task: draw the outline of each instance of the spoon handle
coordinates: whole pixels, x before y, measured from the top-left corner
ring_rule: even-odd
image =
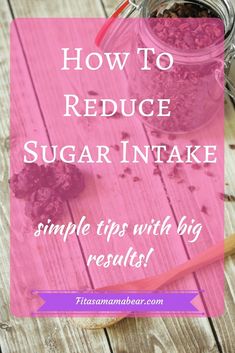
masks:
[[[171,270],[167,272],[160,275],[144,279],[106,287],[100,289],[103,290],[143,290],[143,288],[146,290],[155,290],[182,277],[203,267],[213,263],[235,253],[235,234],[233,234],[224,240],[224,241],[209,248],[207,250],[182,264],[177,266]]]

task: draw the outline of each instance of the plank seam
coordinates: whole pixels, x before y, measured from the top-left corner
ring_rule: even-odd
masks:
[[[104,14],[107,19],[108,16],[108,12],[107,14],[106,8],[104,4],[103,0],[100,0],[100,3],[102,7]]]

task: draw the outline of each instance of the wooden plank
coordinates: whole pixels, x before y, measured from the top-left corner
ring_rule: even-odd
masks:
[[[81,1],[68,1],[60,0],[52,1],[38,0],[33,3],[29,0],[25,0],[21,3],[11,2],[13,8],[14,14],[16,10],[19,17],[24,17],[27,13],[27,17],[62,17],[88,17],[104,17],[104,13],[103,8],[100,1],[87,0],[83,2]]]
[[[134,344],[131,342],[127,345],[133,348],[129,348],[134,350],[132,351],[136,351],[137,347],[132,345]],[[184,332],[184,327],[185,326],[181,325],[181,329],[180,332],[183,332],[182,337],[182,341],[183,339],[183,338],[186,333],[187,332]],[[135,337],[136,335],[136,339],[138,337],[138,333],[133,337],[132,335],[132,339],[135,341],[136,341]],[[141,346],[143,346],[143,350],[145,346],[145,342],[143,341],[142,341]],[[154,328],[150,326],[151,327],[148,327],[149,330],[153,330]],[[201,329],[202,334],[204,331],[205,333],[205,328]],[[189,345],[193,346],[193,342],[191,345],[191,341],[189,341]],[[193,327],[191,328],[194,332],[194,328],[195,330],[196,331],[196,328]],[[196,334],[194,335],[198,336],[198,331],[194,333]],[[183,347],[180,347],[181,351],[183,351]],[[212,334],[210,337],[210,341],[212,338]],[[207,332],[209,328],[209,324],[207,330]],[[184,321],[183,319],[182,323]],[[148,322],[147,320],[146,322]],[[198,321],[199,323],[199,320]],[[196,325],[196,322],[195,323]],[[177,348],[177,345],[176,346]]]
[[[2,120],[0,133],[1,149],[1,205],[0,203],[2,217],[1,226],[1,259],[1,279],[0,283],[1,295],[1,301],[0,336],[2,352],[7,353],[31,352],[32,351],[52,353],[53,352],[82,352],[101,351],[106,353],[110,352],[109,346],[104,331],[93,332],[78,330],[76,321],[69,319],[17,319],[11,316],[9,310],[9,206],[9,194],[8,181],[9,159],[9,77],[9,25],[11,18],[7,4],[4,0],[1,4],[0,12],[1,14],[1,29],[0,33],[1,41],[1,53],[5,53],[1,57],[0,71],[2,84],[2,94],[1,98],[3,102],[1,106],[1,112]]]
[[[234,275],[235,271],[235,256],[228,259],[225,263],[225,312],[223,317],[215,319],[213,321],[222,346],[225,352],[229,353],[235,350],[234,334],[231,331],[231,327],[235,327],[235,279]],[[225,122],[225,193],[229,195],[234,195],[235,189],[235,180],[234,176],[235,172],[235,150],[232,150],[229,146],[235,143],[235,114],[234,107],[229,98],[227,98],[225,104],[225,113],[226,117]],[[228,235],[233,233],[235,228],[235,219],[234,215],[235,211],[235,203],[225,202],[225,234]]]
[[[135,334],[136,335],[132,335],[132,340],[128,343],[132,344],[131,348],[132,347],[137,347],[133,345],[133,342],[136,342],[136,340],[139,335],[139,331],[137,330]],[[155,341],[153,342],[162,342],[160,340],[161,336],[159,334],[159,341],[157,338],[155,333],[153,341],[154,339]],[[121,345],[124,350],[125,348],[126,347],[122,345],[125,343],[127,343],[126,338],[127,340],[126,333],[124,336],[124,343]],[[145,348],[145,341],[143,340],[144,341],[138,343],[142,344],[139,346]],[[150,320],[136,320],[142,324],[144,321],[144,323],[147,321],[152,321]],[[166,335],[164,336],[167,342],[168,342],[169,339],[169,345],[170,343],[169,336]],[[127,322],[132,324],[134,320],[126,320]],[[156,323],[159,322],[161,322],[161,326],[164,326],[162,322],[162,320],[157,320]],[[154,331],[156,330],[156,326],[152,325],[152,330]],[[178,350],[178,342],[175,347],[175,351],[179,351]],[[179,346],[182,349],[181,352],[185,351],[182,344],[181,346]],[[162,346],[158,343],[156,345],[156,347],[160,347]],[[124,327],[122,331],[122,333],[124,333],[126,327]],[[155,343],[154,344],[154,345],[150,347],[155,349]],[[187,320],[183,320],[184,325],[186,326],[184,322]],[[148,326],[148,329],[151,329],[151,324],[149,328]],[[119,325],[124,325],[124,322],[121,324]],[[43,2],[40,2],[40,7],[42,3]],[[183,327],[179,326],[178,329]],[[48,6],[44,4],[43,6]],[[184,329],[185,330],[184,333],[186,333],[186,330]],[[153,320],[154,322],[155,325],[155,320]],[[197,337],[198,337],[198,335],[194,336]],[[25,16],[25,14],[22,15]],[[139,326],[138,326],[139,328],[141,327]],[[176,329],[175,332],[177,332]],[[165,331],[164,331],[165,333],[167,332]],[[201,338],[204,339],[204,338],[205,337]],[[188,319],[187,322],[188,324]],[[209,337],[211,336],[206,336]]]

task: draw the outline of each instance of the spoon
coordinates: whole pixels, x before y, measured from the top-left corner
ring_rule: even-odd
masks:
[[[162,274],[144,279],[105,287],[98,289],[102,291],[106,291],[143,290],[143,288],[147,291],[154,291],[158,289],[164,285],[171,283],[181,278],[190,273],[194,272],[203,267],[211,264],[215,262],[231,255],[235,254],[235,234],[233,234],[224,240],[224,241],[209,248],[205,251],[184,263],[177,266],[171,270]],[[125,317],[120,317],[112,318],[92,318],[80,319],[81,327],[89,329],[105,328],[114,324],[118,322]]]

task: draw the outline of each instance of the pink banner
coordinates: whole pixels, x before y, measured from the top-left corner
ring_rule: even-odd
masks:
[[[124,284],[155,277],[160,278],[157,287],[168,291],[194,291],[202,293],[193,300],[199,315],[217,316],[223,313],[224,304],[223,291],[224,275],[223,260],[201,267],[199,263],[179,279],[175,272],[180,266],[197,257],[214,245],[223,243],[224,231],[223,201],[220,196],[224,189],[224,95],[223,68],[224,56],[223,25],[219,19],[117,19],[108,30],[99,48],[94,44],[97,34],[105,23],[105,19],[16,19],[11,26],[11,179],[11,311],[15,316],[26,317],[38,312],[43,301],[31,291],[74,291],[81,292],[116,286],[116,295],[120,295],[118,288]],[[145,310],[145,316],[164,316],[164,313]],[[136,294],[149,288],[133,287],[126,288]],[[92,309],[91,316],[102,316],[102,312]],[[79,311],[75,316],[90,315]],[[133,310],[133,317],[141,314]]]

